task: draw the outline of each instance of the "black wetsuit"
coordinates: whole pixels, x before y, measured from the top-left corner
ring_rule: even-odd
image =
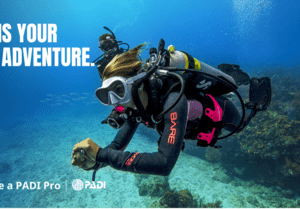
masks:
[[[136,120],[128,120],[118,132],[112,143],[98,152],[97,158],[97,162],[107,164],[116,169],[120,170],[133,172],[141,174],[148,174],[161,175],[165,176],[170,174],[177,160],[182,147],[183,140],[184,138],[188,120],[189,107],[188,103],[189,99],[185,96],[182,96],[178,103],[168,112],[164,116],[164,126],[161,138],[157,152],[151,153],[135,153],[127,151],[125,153],[124,151],[131,140],[139,124]],[[220,96],[215,98],[223,110],[223,119],[225,122],[225,129],[230,131],[235,129],[240,121],[240,115],[237,109],[233,103],[223,96]],[[167,109],[176,99],[178,95],[178,92],[173,92],[166,98],[163,110]],[[246,111],[246,119],[239,131],[243,129],[248,124],[255,113],[254,111],[250,109]]]
[[[102,79],[102,75],[104,70],[107,65],[113,58],[114,57],[103,57],[103,58],[96,63],[96,64],[100,78]]]

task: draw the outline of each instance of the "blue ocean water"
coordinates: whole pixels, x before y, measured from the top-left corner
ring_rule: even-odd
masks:
[[[12,39],[9,43],[0,42],[0,56],[2,60],[4,47],[90,47],[90,62],[102,54],[98,47],[98,39],[100,35],[107,32],[103,26],[110,28],[115,34],[117,39],[129,44],[131,48],[145,42],[149,43],[148,48],[141,55],[143,59],[148,58],[148,49],[157,46],[160,39],[164,39],[167,46],[172,44],[178,49],[187,52],[196,58],[214,67],[221,63],[239,64],[243,70],[251,75],[266,70],[271,71],[280,67],[287,70],[287,74],[298,75],[300,63],[300,23],[300,2],[295,0],[286,1],[274,0],[229,0],[219,1],[215,0],[205,1],[194,0],[186,1],[131,0],[91,1],[45,1],[29,0],[25,2],[17,0],[1,0],[0,5],[0,24],[10,23]],[[73,191],[71,184],[74,179],[90,180],[92,173],[79,170],[71,166],[71,154],[73,145],[89,137],[102,146],[106,146],[112,141],[116,131],[100,123],[112,109],[99,103],[94,94],[101,83],[96,67],[27,67],[23,64],[18,67],[0,66],[0,119],[1,130],[0,135],[0,182],[6,186],[1,192],[0,207],[149,207],[147,201],[138,195],[138,191],[134,184],[134,175],[105,168],[101,181],[107,181],[107,190],[78,192]],[[174,189],[194,189],[194,194],[207,198],[207,201],[215,201],[218,194],[212,191],[225,190],[225,186],[210,180],[202,180],[201,184],[196,177],[185,178],[182,174],[186,172],[185,159],[198,163],[199,159],[183,154],[170,178]],[[34,24],[51,23],[57,25],[57,43],[30,43],[26,40],[20,44],[17,23]],[[128,149],[147,152],[155,152],[158,134],[142,129],[135,137]],[[18,182],[42,182],[49,181],[61,184],[61,190],[7,190],[6,185]],[[235,197],[226,198],[221,195],[224,207],[257,207],[252,204],[239,205]],[[245,188],[230,187],[226,193],[249,191]],[[203,161],[202,165],[214,170],[207,175],[210,179],[214,173],[215,166]],[[203,190],[211,193],[207,197],[194,187],[196,180]],[[265,207],[274,207],[270,202],[264,202]],[[180,187],[177,181],[183,181],[185,186]],[[142,132],[147,132],[147,139],[143,136]],[[212,190],[210,184],[215,185],[215,190]],[[193,168],[191,173],[200,171]],[[117,197],[118,201],[112,201]]]

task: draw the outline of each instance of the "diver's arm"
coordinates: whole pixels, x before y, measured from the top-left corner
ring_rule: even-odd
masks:
[[[128,145],[132,138],[136,130],[140,123],[136,122],[135,118],[133,121],[133,119],[131,120],[127,120],[122,127],[118,132],[113,141],[107,146],[103,149],[111,149],[124,151]],[[100,167],[104,167],[108,165],[107,163],[101,162],[102,166]],[[93,169],[97,168],[98,164],[93,167]],[[100,147],[99,152],[101,149]]]
[[[98,153],[97,158],[97,163],[106,163],[112,167],[119,170],[134,172],[142,174],[169,175],[175,164],[177,160],[180,153],[185,132],[187,117],[187,101],[184,95],[178,103],[169,111],[164,115],[164,129],[159,147],[158,152],[152,153],[139,153],[125,152],[108,148],[101,149]],[[168,108],[176,99],[179,93],[171,93],[168,97],[164,106],[164,109]]]
[[[118,150],[125,150],[125,149],[131,140],[139,125],[139,123],[134,119],[130,120],[127,120],[122,127],[118,132],[111,144],[106,147],[105,146],[105,150],[107,148]]]

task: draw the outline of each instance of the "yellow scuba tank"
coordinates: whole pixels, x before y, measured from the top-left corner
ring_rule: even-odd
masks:
[[[200,62],[195,58],[186,53],[181,51],[177,51],[173,45],[170,45],[168,48],[169,53],[170,51],[170,62],[169,66],[172,67],[188,69],[196,69],[200,70],[201,68]]]
[[[170,53],[169,67],[173,67],[185,69],[196,69],[209,74],[212,75],[223,78],[235,85],[237,85],[235,81],[232,77],[225,73],[203,62],[199,61],[198,60],[187,53],[182,51],[177,51],[173,45],[169,45],[171,46],[168,46],[168,50]],[[185,72],[181,73],[184,74]]]

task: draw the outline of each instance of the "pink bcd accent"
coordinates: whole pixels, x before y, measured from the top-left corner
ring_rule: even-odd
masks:
[[[116,110],[120,113],[123,112],[124,108],[125,107],[119,106],[118,106],[114,109]]]
[[[223,111],[220,106],[217,102],[211,95],[207,94],[212,100],[214,105],[214,112],[212,109],[208,108],[205,109],[205,114],[210,118],[214,121],[212,122],[217,122],[222,120]],[[206,140],[209,145],[214,137],[215,127],[214,127],[211,133],[199,133],[197,137],[200,140]]]
[[[198,139],[207,141],[208,144],[210,144],[210,143],[214,137],[215,128],[213,128],[212,133],[206,133],[208,134],[204,133],[199,133],[197,137]]]
[[[211,118],[214,122],[221,121],[222,119],[223,111],[220,106],[217,102],[211,95],[206,95],[208,96],[212,99],[214,104],[215,110],[216,111],[211,110],[210,108],[206,108],[205,113],[207,116]]]

